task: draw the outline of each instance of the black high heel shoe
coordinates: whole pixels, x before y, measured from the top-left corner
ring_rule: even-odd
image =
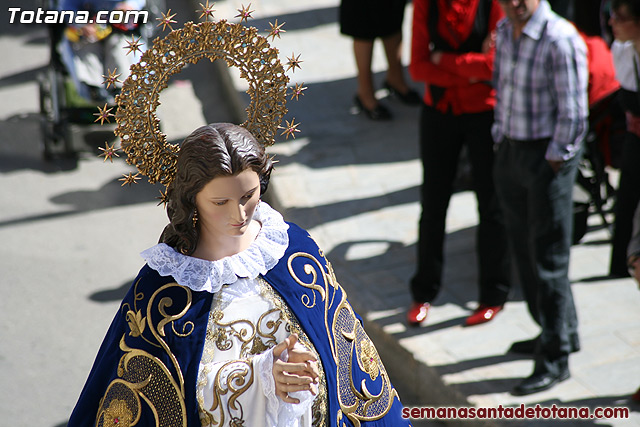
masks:
[[[391,120],[393,117],[390,111],[384,106],[378,103],[375,108],[371,109],[367,109],[363,104],[358,95],[354,96],[354,103],[358,110],[365,113],[365,114],[370,120],[377,121]]]
[[[416,91],[412,89],[408,89],[407,93],[402,93],[393,87],[385,80],[383,87],[388,91],[390,95],[397,97],[403,104],[415,106],[420,104],[422,100],[420,96]]]

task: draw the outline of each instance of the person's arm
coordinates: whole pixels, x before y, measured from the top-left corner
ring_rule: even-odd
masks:
[[[503,99],[502,88],[499,87],[500,77],[500,65],[502,58],[502,45],[505,41],[505,31],[503,29],[496,29],[495,53],[494,64],[492,75],[492,84],[495,90],[494,122],[491,130],[493,139],[496,144],[500,143],[504,137],[502,129],[503,129],[501,113],[503,108]]]
[[[495,46],[494,39],[497,22],[504,16],[503,12],[496,0],[493,0],[489,21],[489,34],[486,41],[487,50],[480,52],[471,52],[459,54],[443,52],[438,65],[442,70],[450,72],[474,81],[483,81],[487,82],[491,80],[493,68],[495,52]]]
[[[551,75],[551,90],[557,103],[557,122],[546,152],[546,158],[556,172],[563,162],[573,157],[587,130],[588,104],[587,96],[588,84],[588,72],[586,52],[586,48],[581,38],[576,33],[576,37],[563,37],[553,44],[550,53],[550,63],[551,67],[548,71]]]
[[[412,77],[416,81],[420,81],[442,87],[446,87],[463,85],[468,83],[468,79],[462,77],[458,75],[442,69],[431,61],[430,38],[428,24],[428,12],[430,0],[415,0],[414,4],[412,34],[411,61],[409,67],[409,71]]]

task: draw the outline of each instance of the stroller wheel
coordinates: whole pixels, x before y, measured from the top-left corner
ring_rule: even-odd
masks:
[[[39,92],[39,99],[41,119],[40,123],[43,140],[43,158],[48,161],[53,159],[56,151],[54,147],[62,145],[62,150],[66,158],[75,154],[71,143],[69,127],[66,115],[64,89],[64,76],[51,65],[46,71],[38,76]]]

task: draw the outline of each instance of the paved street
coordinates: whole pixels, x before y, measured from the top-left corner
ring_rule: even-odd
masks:
[[[252,25],[264,31],[277,18],[287,32],[272,43],[279,48],[283,62],[294,52],[301,55],[302,68],[289,75],[293,83],[303,83],[308,88],[298,102],[290,101],[286,118],[302,122],[296,139],[282,140],[269,150],[280,160],[272,178],[269,200],[291,220],[310,230],[333,265],[356,310],[360,311],[406,406],[513,405],[629,407],[630,420],[609,420],[512,422],[507,425],[589,425],[624,426],[640,425],[640,407],[627,399],[640,385],[640,292],[632,279],[608,279],[609,235],[592,215],[590,232],[573,248],[570,274],[581,323],[582,351],[571,357],[572,378],[549,391],[525,397],[512,397],[508,391],[533,369],[530,360],[505,353],[512,342],[538,334],[516,286],[506,309],[489,324],[465,329],[461,324],[477,303],[474,239],[477,218],[473,194],[460,182],[460,190],[453,197],[448,215],[445,284],[422,328],[407,328],[403,312],[410,301],[407,284],[414,270],[421,174],[417,142],[418,109],[402,106],[396,99],[385,99],[396,119],[388,123],[373,123],[351,111],[356,82],[350,39],[340,35],[336,21],[338,0],[272,0],[255,2]],[[0,61],[0,207],[0,282],[5,295],[0,301],[0,412],[5,420],[0,425],[64,427],[90,369],[95,354],[121,298],[143,262],[138,253],[155,243],[167,220],[163,208],[156,207],[159,188],[145,183],[123,188],[118,178],[132,170],[121,158],[109,164],[96,156],[110,134],[108,127],[74,127],[74,144],[80,158],[43,161],[39,123],[37,76],[48,63],[47,33],[43,26],[9,24],[5,9],[0,12],[0,50],[7,59]],[[160,116],[169,139],[176,142],[200,124],[216,121],[239,121],[246,99],[243,82],[233,69],[224,88],[216,81],[212,64],[201,62],[176,77],[162,94]],[[168,2],[180,22],[191,19],[196,6],[177,0]],[[227,0],[216,3],[216,18],[236,16],[241,1]],[[381,48],[377,45],[375,64],[377,84],[383,83],[385,65]],[[35,7],[35,1],[10,0],[24,8]]]

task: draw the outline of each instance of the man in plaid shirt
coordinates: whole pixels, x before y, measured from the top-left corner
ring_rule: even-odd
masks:
[[[493,82],[498,93],[492,132],[496,146],[494,175],[517,271],[531,315],[541,328],[541,335],[531,340],[514,343],[510,351],[534,354],[535,365],[533,374],[513,389],[513,395],[525,395],[548,389],[569,377],[568,355],[579,349],[576,312],[568,275],[570,248],[572,240],[573,212],[572,192],[583,140],[587,130],[588,102],[587,96],[588,72],[585,45],[574,26],[553,12],[546,0],[498,0],[507,17],[498,24]]]

